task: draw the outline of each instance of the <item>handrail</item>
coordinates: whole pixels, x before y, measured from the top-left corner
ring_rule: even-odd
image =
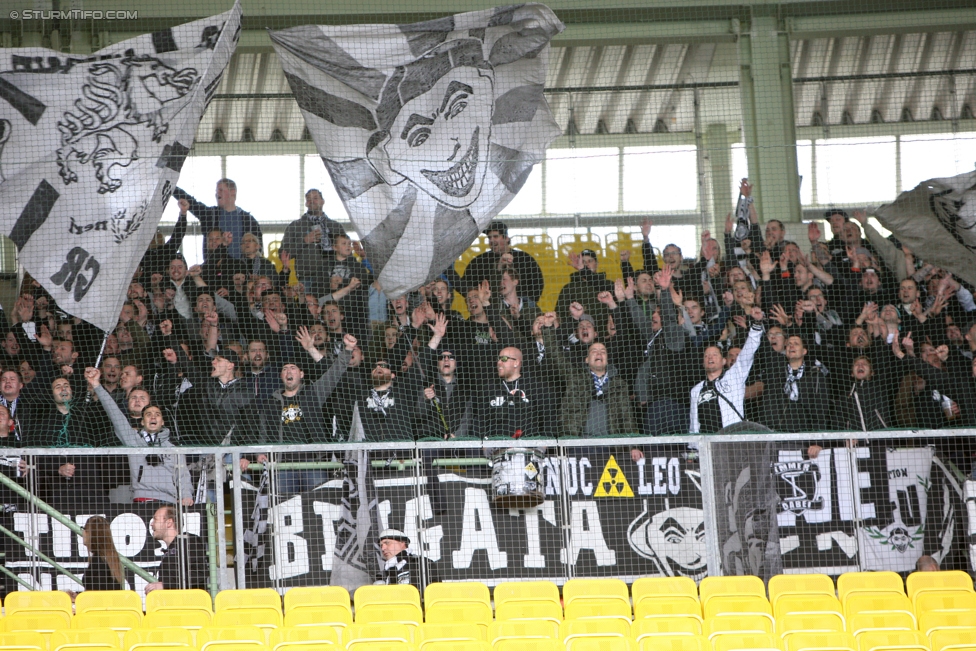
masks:
[[[0,532],[12,539],[39,558],[63,574],[69,577],[79,585],[83,585],[83,580],[71,572],[60,564],[20,537],[15,533],[0,524]]]

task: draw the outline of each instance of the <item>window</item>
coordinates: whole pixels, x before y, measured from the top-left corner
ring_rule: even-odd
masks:
[[[215,205],[215,191],[216,183],[221,177],[221,164],[219,156],[188,156],[185,160],[177,185],[198,200],[208,205]],[[179,211],[176,199],[169,201],[164,209],[161,221],[173,223],[178,219]],[[190,224],[194,221],[191,215]]]
[[[323,212],[330,217],[338,221],[348,221],[348,214],[334,187],[332,180],[321,158],[316,155],[306,155],[304,174],[305,185],[302,189],[302,194],[313,188],[320,190],[323,196],[324,202]],[[302,214],[306,210],[302,203]]]
[[[947,177],[971,171],[976,163],[976,133],[964,133],[958,134],[945,133],[910,136],[902,136],[901,141],[901,172],[902,190],[910,190],[922,182],[932,178]]]
[[[696,210],[698,194],[696,151],[695,146],[659,146],[655,147],[624,147],[623,209],[628,212],[651,211],[655,212]]]
[[[299,185],[299,158],[293,154],[283,156],[227,156],[226,161],[227,177],[235,181],[237,185],[237,203],[243,209],[251,213],[259,222],[268,221],[291,221],[297,218],[304,212]]]
[[[818,140],[817,145],[817,159],[818,203],[823,204],[834,204],[891,201],[895,195],[895,155],[896,149],[894,137]]]
[[[572,148],[568,149],[551,149],[547,151],[546,196],[546,212],[561,214],[616,212],[618,205],[618,148]]]
[[[542,167],[541,163],[534,166],[527,180],[519,192],[511,202],[501,211],[500,215],[537,215],[542,213]]]

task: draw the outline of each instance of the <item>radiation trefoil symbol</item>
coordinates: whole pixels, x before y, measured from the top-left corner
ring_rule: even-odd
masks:
[[[625,476],[616,461],[613,455],[611,455],[601,474],[596,492],[594,494],[595,497],[634,497],[634,494]]]

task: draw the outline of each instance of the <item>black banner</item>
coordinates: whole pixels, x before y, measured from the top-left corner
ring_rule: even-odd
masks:
[[[571,565],[574,576],[635,578],[639,576],[682,575],[698,579],[706,575],[705,528],[697,453],[683,444],[645,447],[643,459],[634,460],[630,448],[589,447],[572,450],[564,457],[528,454],[520,458],[527,477],[541,487],[545,501],[532,508],[500,507],[495,495],[502,480],[492,480],[492,467],[433,466],[426,457],[419,477],[414,469],[371,470],[378,529],[402,529],[412,540],[411,549],[428,557],[434,579],[475,580],[491,584],[514,579],[545,579],[563,583]],[[280,496],[270,508],[262,541],[265,552],[258,563],[248,564],[247,587],[314,585],[329,584],[335,559],[336,539],[343,521],[344,482],[339,471],[310,491]],[[374,573],[380,569],[375,527],[369,533],[365,564]],[[252,513],[258,493],[256,483],[244,492],[244,514]]]

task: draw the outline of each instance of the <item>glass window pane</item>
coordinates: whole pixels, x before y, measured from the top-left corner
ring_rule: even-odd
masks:
[[[221,177],[221,165],[219,156],[188,156],[185,161],[179,177],[178,186],[200,201],[208,205],[215,205],[215,193],[216,183]],[[180,214],[176,200],[170,200],[164,210],[161,221],[174,223]],[[188,222],[195,223],[191,215]]]
[[[920,183],[932,178],[947,177],[971,171],[976,161],[976,133],[952,134],[947,133],[906,136],[901,137],[901,177],[903,190],[910,190]]]
[[[576,148],[570,149],[551,149],[547,151],[546,194],[546,212],[563,214],[613,212],[617,212],[619,160],[617,148]]]
[[[624,152],[624,210],[629,212],[646,211],[658,212],[696,209],[698,193],[696,158],[696,148],[692,146],[659,146],[655,147],[625,147]]]
[[[739,193],[739,186],[742,178],[748,178],[748,162],[744,143],[736,143],[731,146],[732,152],[731,156],[732,160],[732,193],[733,201],[737,200]]]
[[[305,186],[302,194],[312,188],[319,189],[323,196],[324,202],[323,211],[330,217],[338,221],[349,221],[348,214],[335,189],[331,178],[320,157],[316,155],[305,155]],[[300,215],[305,211],[304,204],[302,204]]]
[[[801,204],[806,205],[813,203],[812,194],[812,148],[810,140],[798,140],[796,150],[800,189]]]
[[[655,250],[662,251],[669,244],[675,244],[681,249],[683,258],[693,258],[697,256],[699,247],[697,231],[695,225],[653,225],[649,239]]]
[[[539,215],[542,211],[542,167],[540,163],[533,167],[527,180],[519,192],[507,206],[501,211],[500,215]]]
[[[259,222],[272,221],[292,221],[304,212],[299,186],[299,163],[297,155],[283,156],[228,156],[226,164],[227,177],[235,181],[237,185],[237,205],[251,213]]]
[[[835,204],[891,201],[895,194],[895,137],[817,140],[817,160],[818,200],[819,204]]]

